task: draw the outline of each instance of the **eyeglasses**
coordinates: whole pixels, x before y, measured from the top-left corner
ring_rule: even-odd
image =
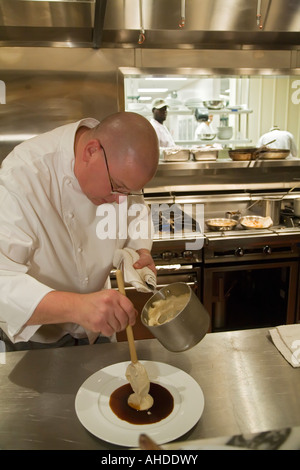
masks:
[[[129,191],[131,190],[120,189],[114,188],[113,181],[110,174],[107,158],[105,150],[103,146],[101,144],[101,148],[102,148],[108,175],[111,187],[111,194],[122,195],[130,196],[131,195],[140,195],[138,196],[144,195],[144,191],[143,189],[139,191],[133,192]]]

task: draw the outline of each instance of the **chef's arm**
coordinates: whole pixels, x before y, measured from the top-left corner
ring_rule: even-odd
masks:
[[[78,324],[87,330],[94,332],[100,332],[105,336],[110,336],[114,333],[125,329],[128,324],[134,325],[137,313],[133,305],[129,299],[115,290],[105,290],[87,294],[81,294],[59,291],[52,291],[45,295],[39,303],[31,316],[25,326],[35,325],[56,324],[69,322]]]

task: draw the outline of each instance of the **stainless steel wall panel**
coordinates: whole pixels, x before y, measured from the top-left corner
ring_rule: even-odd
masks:
[[[189,47],[200,48],[233,48],[247,46],[275,48],[299,47],[300,13],[300,4],[298,0],[261,0],[262,30],[257,23],[257,2],[245,0],[195,0],[186,2],[185,11],[185,28],[178,27],[181,20],[181,2],[172,0],[108,0],[104,17],[100,19],[103,24],[103,34],[101,34],[101,47],[124,47],[139,48],[138,40],[139,30],[145,28],[146,38],[142,48],[158,48],[162,47],[175,48]],[[93,30],[99,28],[98,22],[94,23],[95,7],[101,0],[66,1],[0,0],[0,45],[18,45],[25,46],[31,44],[38,46],[94,47]]]
[[[221,71],[222,68],[228,69],[232,68],[238,72],[242,69],[248,69],[250,74],[252,69],[290,69],[292,60],[291,51],[284,51],[280,50],[276,51],[246,50],[189,50],[174,50],[162,49],[158,51],[155,49],[144,49],[136,56],[139,58],[138,67],[173,68],[179,70],[183,68],[196,68],[201,69],[205,72],[205,68],[210,74],[212,69]]]
[[[6,105],[0,105],[0,162],[11,151],[14,146],[32,136],[46,131],[58,126],[87,117],[94,117],[100,120],[107,115],[117,111],[121,108],[118,87],[118,64],[134,66],[134,51],[130,50],[125,51],[111,50],[100,51],[83,49],[76,49],[3,48],[0,57],[0,79],[6,84]]]

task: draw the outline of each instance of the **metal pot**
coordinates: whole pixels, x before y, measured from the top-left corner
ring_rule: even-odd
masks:
[[[253,147],[255,148],[242,148],[228,151],[230,158],[235,161],[248,161],[254,159],[255,152],[257,151],[257,148]]]
[[[161,289],[148,300],[143,309],[141,315],[141,321],[159,341],[164,347],[170,351],[177,352],[188,350],[200,342],[207,332],[210,324],[210,316],[198,298],[189,285],[181,282],[178,282],[165,286]],[[166,299],[170,296],[179,296],[183,294],[188,294],[188,299],[184,308],[172,319],[163,323],[153,326],[148,326],[148,311],[154,302]]]
[[[298,197],[294,199],[294,215],[295,215],[299,217],[300,217],[300,197]]]
[[[215,218],[213,219],[209,219],[205,221],[206,224],[209,229],[213,231],[225,231],[234,230],[238,224],[238,221],[230,218]]]
[[[222,109],[225,105],[224,101],[222,100],[209,100],[207,101],[203,101],[203,104],[207,109],[216,110]]]
[[[262,212],[265,217],[270,217],[272,220],[274,225],[279,225],[280,221],[280,213],[281,209],[282,197],[270,196],[269,196],[262,199]]]
[[[241,216],[241,212],[238,210],[234,211],[228,211],[225,213],[226,217],[227,218],[232,219],[236,221],[240,221],[239,220]]]
[[[283,159],[287,158],[287,157],[290,153],[290,151],[285,149],[273,149],[271,148],[267,149],[268,148],[265,149],[260,151],[257,156],[260,160],[266,160]]]

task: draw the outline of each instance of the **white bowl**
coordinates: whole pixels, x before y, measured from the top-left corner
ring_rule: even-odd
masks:
[[[223,127],[218,127],[218,131],[217,136],[219,139],[223,139],[226,140],[231,138],[233,134],[233,128],[230,126],[221,126]]]

